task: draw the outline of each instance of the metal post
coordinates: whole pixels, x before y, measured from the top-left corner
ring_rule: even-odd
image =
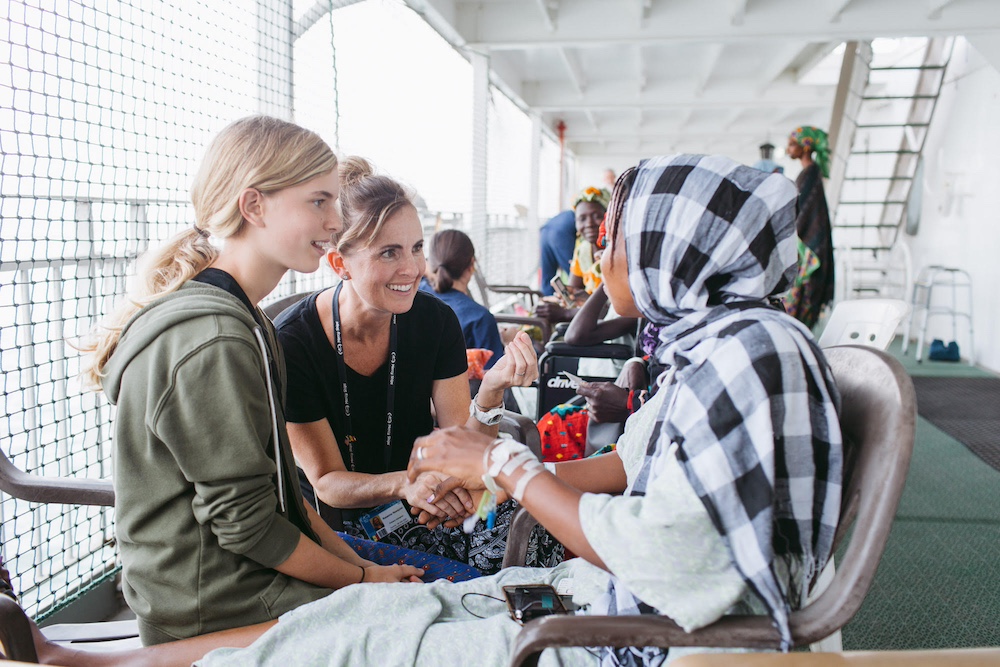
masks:
[[[476,248],[487,249],[487,197],[488,145],[487,140],[489,89],[489,55],[470,51],[470,60],[473,70],[473,92],[472,156],[471,217],[468,231]]]
[[[530,117],[531,121],[530,145],[529,184],[528,217],[527,222],[528,227],[536,236],[540,227],[539,204],[539,193],[540,161],[542,137],[542,123],[540,115],[533,112]]]

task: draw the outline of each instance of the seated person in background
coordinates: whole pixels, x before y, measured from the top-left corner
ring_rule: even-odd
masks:
[[[269,659],[287,664],[376,664],[505,666],[520,625],[509,618],[504,604],[472,594],[503,598],[502,585],[536,583],[573,587],[575,603],[589,605],[582,613],[602,615],[664,614],[690,632],[729,614],[768,614],[787,646],[790,641],[788,614],[804,602],[812,573],[820,572],[830,556],[840,506],[842,453],[837,392],[824,357],[807,329],[766,301],[786,289],[795,272],[794,188],[786,181],[720,157],[682,155],[649,159],[619,179],[611,207],[608,250],[602,260],[608,293],[618,312],[662,324],[656,356],[674,369],[661,379],[662,390],[632,417],[617,451],[604,456],[543,467],[524,447],[463,428],[442,429],[416,442],[408,474],[414,479],[430,471],[459,478],[471,489],[494,483],[517,500],[579,557],[551,569],[509,568],[495,575],[453,585],[350,587],[271,622],[228,634],[111,657],[119,662],[140,657],[169,664],[195,659],[212,646],[241,646],[259,637],[250,648],[218,650],[204,657],[202,667],[259,664]],[[577,647],[547,650],[540,659],[546,665],[662,664],[665,651],[656,648],[590,649]],[[724,218],[708,212],[709,203],[725,197]],[[711,257],[709,262],[687,262],[693,251]],[[670,649],[670,659],[703,649]],[[57,649],[45,646],[45,657],[58,658]],[[766,499],[748,506],[743,498]]]
[[[537,376],[537,360],[528,335],[519,334],[496,364],[485,374],[476,400],[470,400],[465,342],[456,315],[444,302],[416,289],[424,273],[423,234],[419,219],[402,186],[387,176],[375,174],[369,162],[353,156],[340,165],[340,190],[343,230],[335,234],[327,260],[342,280],[337,287],[311,294],[281,314],[275,323],[288,367],[287,404],[288,429],[295,458],[304,473],[303,494],[341,510],[346,541],[354,546],[352,538],[368,538],[465,562],[484,572],[499,570],[513,503],[503,508],[492,531],[482,521],[471,536],[455,527],[475,509],[473,498],[455,482],[439,485],[447,476],[432,472],[408,480],[405,470],[414,440],[435,428],[433,412],[440,427],[465,425],[495,439],[507,387],[529,385]],[[377,517],[385,525],[380,531],[374,524]],[[550,541],[549,553],[558,547]]]
[[[607,190],[593,187],[588,187],[579,194],[574,204],[574,210],[576,221],[577,239],[570,267],[570,282],[568,286],[575,302],[574,306],[580,306],[586,299],[601,283],[600,250],[597,246],[601,224],[606,212],[610,195]],[[563,307],[556,299],[546,299],[536,307],[536,314],[549,320],[552,324],[571,320],[576,312],[576,307]]]
[[[571,210],[565,210],[552,217],[541,228],[539,233],[540,253],[541,281],[540,290],[543,295],[548,296],[553,295],[554,291],[550,283],[553,277],[560,273],[568,274],[574,250],[576,237],[575,222],[575,213]]]
[[[469,294],[468,285],[475,271],[475,251],[471,239],[464,233],[458,230],[444,230],[435,234],[430,241],[428,271],[425,280],[421,281],[420,289],[441,299],[455,312],[461,326],[467,349],[486,349],[494,353],[484,367],[488,370],[503,356],[504,348],[495,317],[483,306],[473,300]]]

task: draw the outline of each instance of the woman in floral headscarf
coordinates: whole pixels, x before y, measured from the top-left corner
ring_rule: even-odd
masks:
[[[800,160],[803,168],[795,182],[799,192],[796,226],[799,239],[799,269],[791,289],[785,298],[787,311],[809,327],[813,327],[818,319],[822,308],[833,299],[834,287],[834,267],[830,217],[825,197],[822,177],[828,177],[830,156],[827,135],[823,130],[809,126],[799,127],[790,134],[786,152],[789,157]]]
[[[604,188],[587,187],[575,199],[573,207],[576,218],[577,239],[570,267],[569,288],[574,297],[575,303],[566,308],[549,300],[541,302],[536,311],[537,316],[548,319],[552,324],[572,320],[577,310],[574,306],[582,305],[588,295],[592,294],[601,284],[600,250],[597,244],[601,223],[604,218],[611,194]]]

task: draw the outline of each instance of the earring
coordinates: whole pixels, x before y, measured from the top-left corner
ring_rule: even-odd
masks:
[[[342,279],[345,280],[351,280],[351,278],[350,274],[345,272]]]

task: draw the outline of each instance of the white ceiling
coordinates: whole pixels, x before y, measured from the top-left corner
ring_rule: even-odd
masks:
[[[657,153],[684,151],[724,153],[748,162],[758,158],[758,145],[768,139],[782,149],[787,132],[802,124],[829,126],[839,68],[838,45],[845,40],[886,37],[964,35],[984,43],[1000,43],[1000,0],[405,0],[409,5],[456,48],[488,54],[494,82],[528,111],[538,112],[547,128],[565,121],[567,147],[580,158],[633,159]]]

